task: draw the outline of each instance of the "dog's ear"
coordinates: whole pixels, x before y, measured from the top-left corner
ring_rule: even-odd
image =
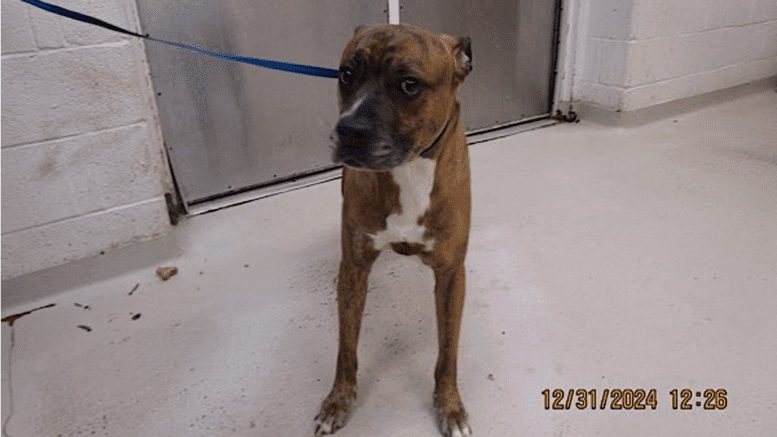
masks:
[[[450,49],[455,63],[456,70],[455,74],[459,83],[463,81],[465,77],[469,74],[472,69],[472,63],[471,40],[470,36],[464,37],[455,37],[447,35],[442,35],[443,39]]]
[[[365,25],[360,25],[356,27],[353,34],[354,38],[356,36],[362,31],[368,27]]]

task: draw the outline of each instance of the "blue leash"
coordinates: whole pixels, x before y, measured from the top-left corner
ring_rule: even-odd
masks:
[[[191,45],[163,40],[129,31],[93,17],[37,0],[20,0],[25,3],[56,14],[79,21],[95,25],[118,32],[166,44],[217,58],[254,65],[266,68],[313,76],[328,78],[335,78],[339,77],[339,71],[335,69],[269,60],[233,55],[204,49]]]

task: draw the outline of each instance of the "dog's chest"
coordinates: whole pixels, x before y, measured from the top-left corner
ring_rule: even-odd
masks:
[[[392,177],[399,190],[400,212],[389,215],[386,220],[386,228],[374,234],[368,235],[372,238],[373,248],[381,250],[391,243],[421,243],[426,251],[432,250],[434,243],[433,239],[424,240],[425,227],[418,224],[418,220],[428,210],[430,203],[430,194],[433,186],[436,164],[435,160],[418,157],[409,163],[391,170]]]

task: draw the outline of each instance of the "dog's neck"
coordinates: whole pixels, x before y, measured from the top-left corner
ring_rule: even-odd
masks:
[[[441,130],[427,148],[420,152],[419,156],[425,158],[429,158],[429,155],[434,152],[435,149],[444,135],[448,130],[456,112],[454,111],[449,115],[445,124]]]

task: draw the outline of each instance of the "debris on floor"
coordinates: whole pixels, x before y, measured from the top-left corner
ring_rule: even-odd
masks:
[[[159,267],[156,272],[159,277],[163,280],[167,280],[176,274],[177,274],[178,270],[176,267]]]

